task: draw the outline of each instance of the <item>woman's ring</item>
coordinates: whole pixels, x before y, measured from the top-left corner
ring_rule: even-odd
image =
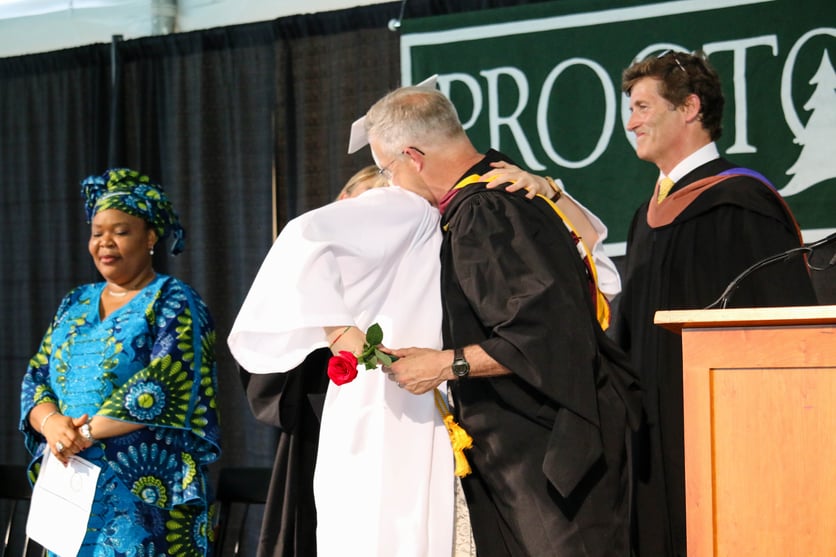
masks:
[[[63,452],[64,448],[65,448],[62,442],[58,441],[57,443],[56,441],[55,447],[58,453],[59,453]]]

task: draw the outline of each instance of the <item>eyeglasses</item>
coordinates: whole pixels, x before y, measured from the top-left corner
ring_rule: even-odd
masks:
[[[392,173],[390,168],[397,160],[397,155],[390,163],[382,167],[377,170],[378,174],[388,181],[392,179]]]
[[[680,70],[687,74],[687,72],[682,64],[676,56],[676,52],[670,49],[667,49],[659,54],[656,59],[660,59],[668,55],[670,55]]]
[[[394,163],[399,159],[397,158],[406,154],[406,149],[411,149],[419,153],[423,156],[426,156],[424,152],[416,147],[411,146],[406,148],[402,151],[385,166],[381,167],[377,170],[378,174],[388,181],[392,181],[392,173],[391,168]]]

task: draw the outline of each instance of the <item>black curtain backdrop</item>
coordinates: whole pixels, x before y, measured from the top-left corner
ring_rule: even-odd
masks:
[[[276,87],[272,25],[266,24],[126,42],[121,45],[123,126],[120,131],[122,164],[141,168],[159,179],[170,193],[186,230],[186,249],[179,257],[155,253],[155,269],[185,279],[207,300],[216,324],[224,465],[268,465],[272,460],[274,430],[259,426],[248,411],[234,363],[224,342],[246,291],[273,239],[272,184],[275,145],[273,118]]]
[[[409,18],[528,3],[508,0],[415,1],[405,6],[398,2],[251,24],[94,45],[48,53],[0,59],[0,312],[0,379],[0,463],[25,464],[28,460],[18,428],[20,380],[63,294],[78,284],[100,280],[87,252],[88,231],[78,185],[81,179],[115,165],[135,168],[160,181],[169,194],[186,230],[186,250],[175,259],[161,245],[155,256],[156,271],[177,276],[192,285],[208,303],[217,325],[223,453],[219,466],[271,466],[275,452],[276,430],[254,421],[225,341],[235,316],[276,233],[291,217],[331,201],[351,174],[372,161],[368,150],[350,156],[346,153],[350,125],[379,97],[400,84],[399,35],[386,26],[402,12]],[[240,554],[250,556],[257,530],[251,532]]]
[[[0,231],[0,304],[2,319],[0,339],[0,372],[3,388],[0,392],[0,455],[4,464],[24,463],[26,459],[19,431],[20,383],[29,359],[34,353],[62,296],[75,285],[97,279],[97,274],[87,251],[89,228],[86,224],[78,184],[83,177],[106,165],[109,121],[109,55],[108,50],[93,46],[45,55],[0,60]]]

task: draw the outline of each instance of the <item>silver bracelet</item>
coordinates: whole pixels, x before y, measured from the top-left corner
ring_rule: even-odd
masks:
[[[40,426],[40,432],[43,436],[44,427],[49,418],[50,418],[54,415],[59,413],[59,411],[57,410],[53,410],[43,417]]]
[[[90,429],[90,424],[89,423],[85,423],[79,427],[79,431],[83,437],[87,440],[91,442],[96,442],[96,440],[93,436]]]

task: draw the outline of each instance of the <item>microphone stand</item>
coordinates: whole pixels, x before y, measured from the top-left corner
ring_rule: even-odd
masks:
[[[759,269],[778,261],[784,260],[788,260],[800,253],[807,255],[811,254],[816,248],[836,240],[836,232],[824,238],[812,243],[803,245],[765,258],[756,262],[742,272],[730,282],[719,298],[703,309],[712,309],[718,307],[725,309],[732,295],[746,277]],[[836,262],[836,254],[828,264],[828,268]]]

